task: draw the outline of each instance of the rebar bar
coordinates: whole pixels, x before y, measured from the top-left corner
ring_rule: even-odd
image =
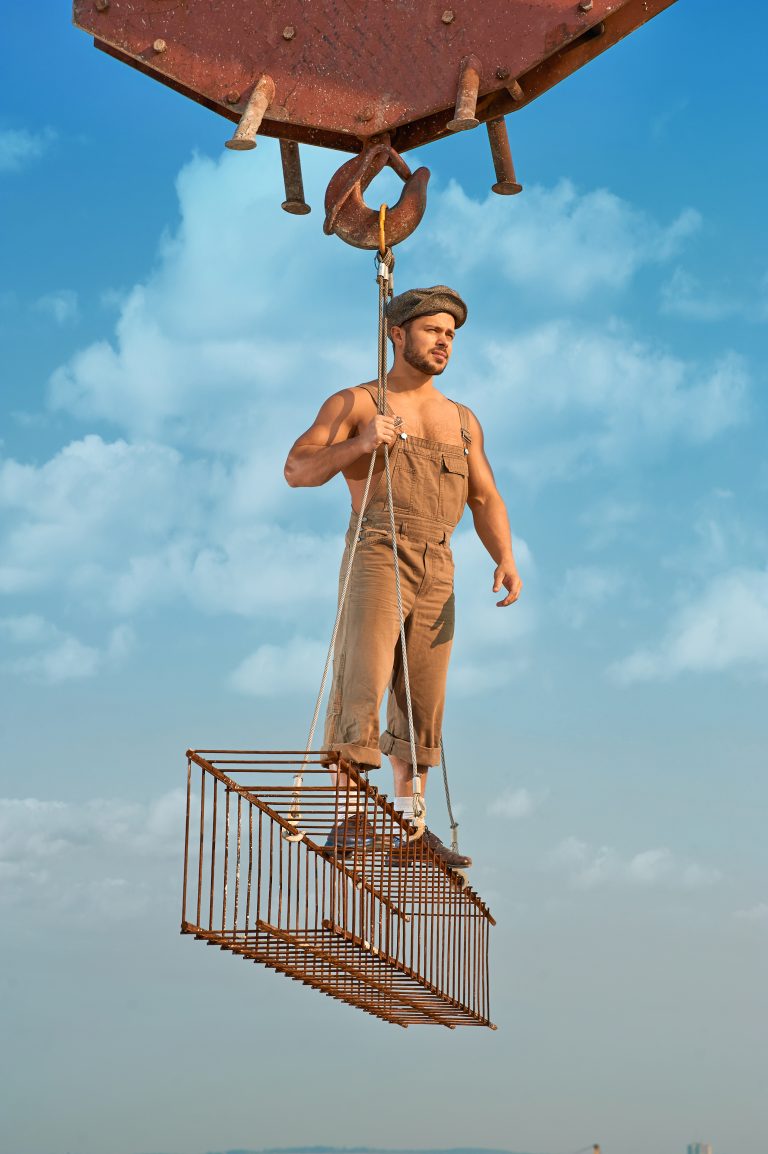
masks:
[[[383,1020],[402,1026],[422,1024],[491,1026],[488,996],[488,929],[495,922],[483,900],[430,849],[381,793],[352,767],[332,781],[324,767],[329,755],[291,751],[218,751],[188,751],[182,932],[258,963]],[[291,820],[297,763],[302,765],[302,840],[283,837],[298,832]],[[192,765],[201,769],[199,800],[192,792]],[[218,890],[221,894],[221,920],[213,926]],[[212,790],[212,804],[206,807],[206,782]],[[201,925],[201,909],[208,913],[208,926]],[[194,922],[187,916],[188,904],[196,911]],[[218,788],[224,789],[224,805],[219,805]],[[199,829],[193,813],[199,806]],[[215,851],[223,838],[223,854]]]

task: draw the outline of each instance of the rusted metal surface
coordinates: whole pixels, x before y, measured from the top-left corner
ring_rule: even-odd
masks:
[[[352,5],[343,0],[198,0],[191,4],[176,0],[74,0],[74,23],[94,36],[97,46],[219,112],[229,120],[239,122],[256,81],[265,73],[274,79],[277,95],[259,131],[264,134],[358,152],[361,140],[387,132],[399,153],[445,134],[455,109],[458,80],[464,58],[474,56],[482,62],[477,119],[488,119],[482,101],[508,103],[507,77],[521,84],[528,102],[670,5],[675,0],[595,0],[587,10],[573,0],[466,0],[453,10],[434,0],[398,0],[397,4],[366,0]],[[602,24],[605,34],[589,39],[589,31]],[[167,46],[161,54],[153,47],[158,40]]]
[[[225,142],[226,147],[235,150],[250,150],[256,147],[256,136],[268,109],[275,99],[275,85],[273,80],[268,74],[263,74],[253,88],[238,126],[232,138]]]
[[[386,211],[386,243],[390,246],[399,243],[413,232],[420,222],[426,209],[426,190],[430,175],[429,170],[423,167],[412,173],[405,161],[390,145],[387,136],[365,144],[358,156],[344,164],[333,177],[327,189],[325,202],[326,212],[324,231],[328,234],[334,233],[353,246],[366,249],[379,248],[379,213],[367,206],[362,194],[374,178],[388,164],[404,181],[404,189],[397,203]]]
[[[226,145],[235,151],[254,148],[257,134],[280,138],[286,188],[285,211],[307,213],[295,144],[302,142],[361,154],[362,163],[349,162],[333,178],[327,194],[325,230],[362,249],[379,246],[373,214],[362,198],[366,185],[387,162],[402,174],[401,152],[486,122],[496,174],[495,192],[508,195],[522,190],[515,177],[503,116],[522,107],[670,5],[674,0],[467,0],[458,8],[444,8],[433,0],[361,0],[353,6],[344,0],[135,0],[74,0],[74,23],[94,36],[96,46],[239,125]],[[389,211],[389,245],[397,244],[416,228],[426,207],[427,169],[403,176],[406,186],[398,204]]]
[[[497,180],[492,186],[492,191],[500,195],[513,195],[522,191],[522,185],[517,183],[511,152],[506,123],[503,117],[499,117],[486,122],[490,148]]]
[[[479,123],[476,114],[477,101],[482,75],[482,65],[475,55],[470,55],[462,60],[460,66],[457,96],[453,118],[445,126],[451,132],[464,131],[477,127]]]
[[[349,766],[342,787],[333,785],[317,754],[276,751],[189,751],[181,931],[264,965],[383,1020],[399,1025],[493,1026],[490,1020],[488,949],[493,918],[480,897],[412,834],[388,800]],[[341,854],[324,846],[330,832],[345,821],[361,834]],[[300,770],[302,785],[297,792],[296,775]]]
[[[280,147],[285,189],[285,198],[281,206],[284,211],[296,215],[306,215],[312,210],[305,200],[299,149],[299,145],[293,141],[280,140]]]

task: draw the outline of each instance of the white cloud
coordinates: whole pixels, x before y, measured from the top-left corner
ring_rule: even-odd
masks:
[[[449,696],[464,697],[501,694],[511,682],[525,670],[529,661],[528,640],[535,630],[537,621],[536,594],[526,583],[536,570],[527,543],[520,536],[514,539],[515,556],[525,586],[518,602],[503,608],[496,607],[501,594],[492,592],[494,565],[475,533],[464,527],[451,541],[456,563],[456,631],[448,685]]]
[[[36,301],[34,307],[36,311],[53,319],[56,324],[62,326],[77,319],[79,315],[79,302],[77,292],[67,289],[43,295]]]
[[[573,888],[586,890],[605,887],[648,888],[662,887],[690,890],[706,887],[717,883],[722,875],[718,869],[681,859],[666,847],[653,848],[625,857],[610,846],[594,847],[574,837],[568,837],[550,855],[550,865],[565,872],[569,883]]]
[[[174,832],[171,815],[183,814],[185,792],[178,788],[145,804],[115,799],[94,799],[81,802],[69,802],[31,798],[0,798],[0,845],[3,860],[7,862],[30,862],[35,859],[46,860],[76,850],[88,849],[101,844],[121,845],[131,851],[166,852]]]
[[[611,672],[616,679],[625,683],[669,679],[685,672],[710,673],[738,669],[754,670],[763,675],[768,671],[768,570],[736,569],[715,577],[701,594],[692,596],[689,603],[677,612],[657,646],[639,649],[612,667]]]
[[[752,906],[737,910],[734,914],[736,919],[749,923],[768,923],[768,903],[764,902],[760,902]]]
[[[68,445],[40,467],[5,459],[0,466],[0,510],[5,511],[9,524],[4,565],[0,572],[0,590],[32,589],[63,579],[69,586],[87,585],[93,566],[100,566],[119,543],[127,553],[136,540],[161,537],[184,506],[184,487],[201,488],[194,465],[184,466],[177,451],[163,446],[117,442],[110,444],[91,434]]]
[[[0,669],[35,682],[54,684],[91,677],[108,665],[118,663],[126,657],[132,648],[134,639],[133,630],[124,624],[110,631],[103,649],[86,644],[34,613],[21,616],[0,619],[0,634],[4,634],[10,643],[23,650],[33,650],[4,660],[0,665]]]
[[[296,636],[282,645],[264,644],[241,662],[231,675],[230,684],[238,691],[244,694],[264,698],[277,697],[319,689],[328,647],[327,643]]]
[[[111,630],[108,638],[107,653],[110,660],[114,662],[120,662],[129,656],[135,647],[136,637],[134,629],[130,625],[122,624]]]
[[[580,194],[571,182],[563,180],[553,188],[531,186],[515,203],[512,213],[503,199],[490,194],[483,201],[471,199],[454,181],[437,198],[433,197],[423,229],[426,251],[440,250],[459,278],[467,278],[481,269],[495,268],[505,280],[525,289],[526,294],[537,291],[553,301],[585,302],[597,291],[624,289],[642,266],[664,263],[678,252],[683,242],[700,228],[701,218],[693,209],[684,210],[669,226],[663,226],[604,188]]]
[[[712,365],[699,365],[653,348],[635,339],[619,324],[598,332],[563,321],[552,321],[504,341],[490,338],[477,348],[477,368],[468,383],[470,404],[495,413],[493,434],[506,448],[504,466],[514,477],[537,483],[566,478],[605,466],[616,467],[672,444],[706,442],[745,421],[748,376],[744,361],[734,353],[725,355]],[[498,396],[504,396],[504,405],[497,411]]]
[[[724,319],[744,310],[744,305],[740,299],[724,292],[720,286],[716,289],[709,288],[701,283],[698,278],[679,267],[674,270],[670,279],[662,286],[661,295],[662,311],[668,314],[682,317],[693,320],[708,322]]]
[[[376,375],[372,335],[373,297],[365,294],[357,265],[338,261],[339,251],[317,228],[315,219],[288,218],[275,207],[274,188],[280,181],[277,152],[267,145],[258,154],[259,180],[252,180],[252,163],[241,156],[191,162],[178,180],[181,222],[176,233],[164,241],[155,270],[122,303],[113,341],[101,341],[82,350],[51,377],[51,404],[86,420],[104,419],[139,437],[262,459],[277,479],[285,452],[324,396],[343,385]],[[487,309],[470,310],[471,323],[461,334],[463,390],[506,445],[513,472],[541,479],[559,478],[588,465],[620,463],[628,445],[709,439],[742,419],[746,372],[738,358],[728,355],[713,365],[689,363],[639,342],[625,329],[555,321],[508,339],[510,315],[497,316]],[[548,309],[604,286],[614,296],[645,264],[666,261],[697,225],[696,215],[685,211],[672,225],[662,227],[605,190],[582,194],[565,182],[552,189],[530,189],[513,208],[491,195],[486,202],[472,201],[455,185],[434,191],[420,246],[402,258],[410,281],[439,276],[444,260],[470,300],[488,300],[488,278],[509,277],[542,290]],[[308,188],[327,177],[331,159],[310,155],[306,175]],[[594,244],[595,220],[600,221],[601,245]]]
[[[100,654],[96,648],[84,644],[75,637],[63,636],[49,648],[28,656],[15,659],[7,664],[6,668],[31,680],[52,684],[91,677],[96,674],[100,666]]]
[[[369,300],[346,301],[343,313],[326,291],[336,251],[312,218],[306,222],[281,212],[274,190],[279,177],[278,151],[266,144],[254,165],[250,158],[225,156],[218,164],[200,157],[185,167],[178,179],[181,222],[176,234],[163,240],[157,265],[145,282],[134,286],[122,303],[113,342],[101,341],[85,348],[52,376],[51,403],[87,420],[107,419],[135,436],[196,445],[245,457],[255,452],[267,457],[283,455],[298,432],[314,414],[307,408],[348,380],[360,380],[375,374],[375,349],[366,324],[374,310],[373,283]],[[308,182],[315,170],[323,174],[332,160],[314,154],[305,160]],[[344,291],[344,274],[334,268],[335,289]]]
[[[595,566],[577,566],[567,570],[556,597],[556,603],[565,619],[575,628],[581,628],[591,612],[616,596],[626,586],[626,577],[614,569],[602,568]]]
[[[55,134],[48,129],[35,133],[25,129],[6,129],[0,131],[0,173],[20,171],[28,164],[40,158],[48,149],[55,138]]]
[[[125,440],[86,434],[41,464],[0,461],[0,510],[7,542],[0,571],[0,593],[42,595],[61,588],[88,611],[122,617],[179,602],[204,612],[244,615],[276,630],[290,621],[292,633],[313,636],[317,606],[331,618],[343,515],[328,533],[317,530],[333,498],[326,493],[295,494],[284,485],[281,465],[293,437],[308,424],[323,397],[341,385],[374,375],[373,280],[366,296],[361,263],[323,235],[314,216],[302,221],[280,212],[274,192],[280,180],[278,150],[267,141],[257,155],[193,160],[178,177],[180,226],[162,241],[154,269],[123,297],[113,336],[84,348],[52,375],[50,404],[85,422],[107,421],[123,430]],[[668,446],[708,440],[744,418],[747,380],[738,357],[695,365],[637,341],[625,327],[553,321],[519,334],[478,308],[468,329],[460,384],[503,450],[496,462],[502,479],[559,480],[596,467],[613,468]],[[684,213],[671,225],[660,225],[605,191],[582,194],[563,183],[555,189],[530,189],[524,205],[474,202],[454,186],[436,191],[424,227],[447,242],[471,225],[478,238],[454,268],[468,296],[487,301],[489,277],[535,277],[549,307],[601,288],[615,295],[645,264],[668,261],[697,226],[696,214]],[[477,542],[459,560],[459,628],[450,690],[459,694],[490,692],[517,677],[528,661],[524,639],[535,627],[535,598],[527,587],[519,606],[497,611],[489,591],[492,565]],[[337,159],[309,150],[305,175],[310,196]],[[399,286],[417,278],[422,253],[439,251],[428,243],[402,253]],[[522,567],[530,570],[524,542],[517,542]],[[599,216],[603,243],[594,246],[594,222]]]
[[[153,864],[180,857],[184,831],[185,789],[175,789],[144,804],[115,799],[94,799],[81,802],[68,802],[30,798],[0,798],[0,897],[12,899],[30,891],[41,891],[41,898],[55,903],[60,910],[62,899],[69,909],[86,905],[96,912],[132,915],[141,912],[153,892],[145,877],[155,871]]]
[[[0,619],[0,629],[11,642],[17,644],[29,644],[42,643],[50,639],[51,631],[49,624],[41,617],[35,614],[27,614],[19,617],[12,617]]]
[[[728,287],[719,275],[707,282],[679,267],[674,270],[670,279],[663,284],[661,290],[661,309],[664,313],[696,322],[709,323],[734,317],[753,323],[764,323],[768,317],[768,276],[764,276],[738,291]]]
[[[509,788],[489,804],[487,811],[489,816],[515,820],[530,816],[540,803],[526,788]]]
[[[584,511],[579,518],[580,522],[587,530],[586,546],[591,550],[600,550],[635,533],[635,527],[643,515],[644,509],[639,503],[618,500],[612,496],[600,500]]]
[[[177,449],[151,443],[106,442],[92,434],[68,445],[42,466],[24,465],[10,459],[0,463],[0,516],[7,522],[4,558],[0,568],[0,593],[26,593],[65,588],[100,613],[132,614],[141,608],[181,600],[207,612],[243,615],[294,615],[310,593],[307,611],[331,603],[341,546],[340,533],[325,535],[272,523],[280,508],[277,502],[265,513],[274,479],[263,478],[258,461],[249,463],[185,460]],[[318,571],[325,575],[321,586],[315,579]]]

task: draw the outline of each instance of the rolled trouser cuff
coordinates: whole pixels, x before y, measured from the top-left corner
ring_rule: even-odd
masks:
[[[385,730],[380,737],[379,745],[382,753],[395,756],[411,764],[411,745],[409,740],[396,737],[389,730]],[[439,745],[435,747],[429,747],[416,743],[416,750],[417,766],[431,767],[439,764],[441,759]]]
[[[351,761],[365,769],[375,769],[381,767],[381,755],[379,750],[376,746],[370,747],[355,743],[331,742],[325,745],[324,750],[338,752],[347,760]],[[323,759],[321,763],[327,766],[333,763],[329,761]]]

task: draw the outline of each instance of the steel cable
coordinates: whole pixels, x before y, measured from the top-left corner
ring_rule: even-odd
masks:
[[[419,833],[423,832],[426,807],[421,790],[416,750],[416,741],[405,632],[405,619],[400,578],[389,447],[385,442],[383,447],[388,510],[393,553],[395,586],[398,614],[412,771],[414,817]],[[309,760],[351,578],[354,560],[368,502],[377,453],[374,448],[370,462],[354,536],[350,544],[349,555],[340,593],[337,611],[309,731],[302,765],[293,782],[294,793],[289,815],[294,825],[301,821],[300,793],[303,782],[303,771]],[[386,304],[393,291],[394,256],[390,247],[376,257],[378,293],[378,360],[377,411],[384,416],[387,406],[387,345]],[[451,831],[451,849],[458,850],[457,824],[452,810],[444,748],[441,737],[440,749],[443,780]],[[287,840],[302,840],[304,832],[289,836],[284,830],[283,835]]]
[[[398,610],[402,661],[413,778],[413,810],[418,829],[422,830],[426,811],[418,771],[415,731],[409,676],[404,613],[399,568],[399,561],[389,453],[389,447],[384,443],[384,456],[388,507],[393,554],[396,597]],[[392,270],[395,262],[390,248],[378,259],[379,311],[378,334],[378,383],[377,406],[380,414],[386,413],[387,397],[387,349],[386,302],[392,291]]]

